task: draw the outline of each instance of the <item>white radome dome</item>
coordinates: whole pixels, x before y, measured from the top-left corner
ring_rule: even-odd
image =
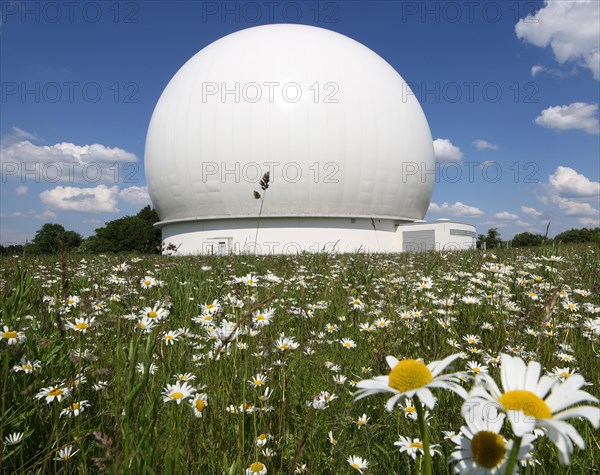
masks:
[[[276,24],[251,28],[233,33],[207,46],[189,60],[169,82],[155,108],[147,134],[145,154],[145,170],[149,194],[163,225],[184,221],[258,217],[261,201],[253,198],[253,190],[261,191],[258,183],[261,173],[271,170],[271,184],[265,197],[262,217],[331,217],[372,218],[415,221],[424,217],[431,199],[434,177],[424,171],[435,169],[431,133],[421,107],[403,79],[386,61],[362,44],[333,31],[304,25]]]

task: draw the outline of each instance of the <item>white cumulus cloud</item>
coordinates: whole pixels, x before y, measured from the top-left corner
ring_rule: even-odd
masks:
[[[483,216],[484,212],[480,209],[476,207],[467,205],[458,201],[452,204],[445,202],[441,205],[434,203],[430,203],[429,211],[433,213],[442,214],[458,217],[476,217]]]
[[[581,102],[578,102],[567,105],[557,106],[552,106],[543,110],[539,116],[535,119],[535,123],[543,127],[548,128],[562,130],[582,130],[589,134],[598,134],[600,131],[600,126],[597,116],[598,108],[598,104],[594,104]]]
[[[521,211],[528,216],[534,219],[537,219],[543,216],[543,212],[538,211],[534,208],[523,206],[521,206]]]
[[[67,142],[58,143],[50,146],[42,145],[36,145],[28,140],[21,141],[3,146],[0,150],[2,161],[5,162],[29,163],[36,162],[44,163],[53,162],[77,162],[82,164],[100,162],[104,163],[125,162],[138,162],[137,155],[117,147],[108,147],[100,144],[82,145],[77,145]]]
[[[558,166],[553,174],[549,176],[549,184],[560,194],[570,196],[600,196],[600,182],[594,182],[590,180],[585,176],[577,172],[570,167]]]
[[[600,218],[598,217],[594,218],[586,217],[582,217],[584,218],[579,218],[578,221],[581,225],[588,227],[599,227],[600,225]]]
[[[455,162],[459,161],[463,159],[463,154],[459,147],[455,146],[449,139],[443,139],[439,138],[433,141],[434,151],[437,162]]]
[[[558,206],[561,211],[567,216],[596,216],[600,215],[600,211],[594,208],[587,202],[571,200],[556,195],[549,197],[549,202]]]
[[[133,205],[145,205],[150,204],[150,200],[148,192],[147,187],[133,186],[125,188],[119,192],[119,198],[120,198],[127,203]]]
[[[479,150],[489,149],[494,150],[498,149],[498,145],[494,144],[482,139],[477,139],[473,141],[473,145]]]
[[[111,213],[120,211],[117,207],[118,187],[116,186],[108,187],[104,185],[99,185],[93,188],[83,188],[67,186],[58,186],[40,193],[40,198],[43,204],[50,208],[63,210],[98,213]]]
[[[505,211],[497,213],[493,216],[494,219],[509,220],[516,220],[520,219],[518,215]]]
[[[35,218],[40,220],[44,220],[53,219],[57,217],[56,213],[52,211],[48,210],[42,211],[44,212],[39,213],[32,209],[30,209],[24,212],[20,211],[16,211],[11,213],[0,213],[0,218]]]
[[[555,0],[546,0],[543,8],[516,23],[515,30],[518,38],[528,43],[541,47],[550,46],[557,61],[561,64],[572,61],[590,70],[596,80],[600,80],[600,37],[598,33],[598,26],[600,22],[600,2],[596,0],[579,0],[575,1]]]

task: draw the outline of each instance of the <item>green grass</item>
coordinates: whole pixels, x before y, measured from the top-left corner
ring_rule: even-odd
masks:
[[[401,407],[390,413],[385,410],[386,395],[376,395],[354,402],[351,382],[389,373],[384,357],[423,358],[426,363],[471,348],[462,338],[469,333],[481,336],[480,351],[454,363],[453,371],[467,371],[467,360],[484,364],[484,357],[505,352],[540,361],[545,370],[568,366],[596,385],[585,388],[598,398],[599,338],[585,329],[585,320],[599,317],[588,309],[600,306],[598,249],[583,247],[497,251],[495,256],[477,251],[446,254],[349,255],[305,254],[297,256],[156,257],[69,255],[61,265],[60,257],[13,257],[0,259],[1,321],[11,331],[23,331],[26,341],[12,345],[0,339],[1,439],[14,432],[25,432],[22,443],[2,447],[2,473],[79,473],[242,474],[257,459],[265,464],[269,473],[293,473],[297,464],[305,464],[309,474],[355,473],[345,459],[354,454],[369,460],[368,474],[418,474],[419,465],[393,445],[400,435],[419,438],[419,423],[406,418]],[[586,450],[575,449],[570,468],[559,468],[556,449],[544,436],[536,441],[534,455],[541,465],[520,472],[542,474],[600,472],[600,436],[587,421],[571,421],[586,441]],[[461,399],[451,391],[433,390],[438,400],[429,420],[430,439],[443,454],[433,458],[433,473],[452,473],[448,461],[455,444],[443,438],[442,430],[459,430],[464,421],[460,415]],[[191,319],[202,314],[200,306],[218,299],[224,310],[214,317],[215,326],[225,318],[247,331],[254,310],[276,309],[270,324],[225,343],[212,339],[204,327]],[[201,419],[195,417],[189,401],[163,403],[162,391],[180,372],[197,376],[190,384],[207,394],[208,402]],[[125,317],[159,301],[171,312],[148,333],[134,329],[139,320]],[[85,376],[65,400],[48,403],[34,397],[43,388],[56,383],[67,384],[79,375]],[[231,280],[252,273],[260,278],[270,271],[282,279],[281,283],[269,283],[261,278],[255,288]],[[256,373],[266,373],[272,394],[267,402],[259,399],[265,389],[256,389],[248,382]],[[325,410],[315,410],[306,405],[323,390],[336,395]],[[77,417],[60,417],[60,412],[74,402],[88,400],[90,406]],[[65,326],[76,318],[96,316],[94,324],[83,334]],[[40,361],[41,367],[30,374],[10,370],[23,358]],[[187,327],[191,333],[169,346],[161,339],[165,332]],[[282,332],[299,343],[298,349],[282,352],[274,344]],[[383,317],[392,321],[388,327],[365,333],[358,325]],[[254,441],[263,432],[273,436],[265,445],[276,453],[266,458]],[[70,445],[78,452],[67,461],[54,461],[59,450]],[[165,283],[145,290],[139,282],[148,273]],[[431,277],[433,300],[417,287],[424,277]],[[399,311],[422,310],[422,316],[406,324]],[[562,290],[580,307],[576,312],[563,308]],[[560,361],[561,344],[570,345],[565,352],[576,357],[572,364]],[[365,311],[354,311],[348,302],[352,296],[365,302]],[[257,409],[249,413],[226,411],[246,403]],[[67,313],[64,304],[70,294],[81,298]],[[353,422],[365,412],[371,420],[361,429]],[[479,304],[465,304],[460,299],[468,294],[481,299]],[[228,293],[240,301],[240,308],[224,303]],[[357,348],[344,349],[341,338],[352,338]],[[333,382],[335,373],[348,377],[344,385]],[[548,262],[541,257],[562,256],[565,262]],[[328,322],[339,326],[336,333],[325,332]],[[124,261],[129,267],[124,272],[111,269]],[[441,299],[454,299],[452,307],[439,305]],[[329,430],[339,442],[334,447],[327,438]],[[490,364],[490,372],[499,383],[498,369]],[[445,328],[436,319],[452,317]],[[110,275],[123,277],[123,283],[111,282]],[[159,366],[155,374],[149,374],[150,362]],[[507,300],[515,302],[515,311],[505,306]],[[495,326],[491,331],[481,328],[484,322]],[[143,363],[147,371],[139,373],[136,364]],[[99,381],[106,381],[106,388],[97,390]],[[539,300],[528,297],[535,290]],[[528,335],[527,327],[540,334]]]

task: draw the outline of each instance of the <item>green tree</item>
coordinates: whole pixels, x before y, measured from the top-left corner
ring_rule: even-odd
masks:
[[[33,252],[42,254],[58,252],[60,249],[60,242],[63,241],[68,250],[76,249],[82,243],[82,236],[74,231],[66,231],[62,225],[53,223],[46,223],[37,231],[35,236],[32,241],[30,248]]]
[[[538,246],[542,244],[544,240],[544,236],[540,234],[528,232],[524,232],[515,235],[512,241],[512,246],[517,247]]]
[[[106,223],[104,227],[96,229],[96,235],[87,239],[84,245],[85,249],[94,252],[124,252],[157,253],[160,251],[161,241],[161,231],[153,226],[159,219],[155,211],[146,205],[136,216],[126,216]]]
[[[559,234],[555,236],[554,241],[558,242],[567,243],[577,243],[600,242],[600,228],[582,228],[580,229],[570,229]]]

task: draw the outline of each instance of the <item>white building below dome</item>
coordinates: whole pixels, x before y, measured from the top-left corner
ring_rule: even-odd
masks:
[[[163,243],[167,253],[184,254],[244,254],[296,254],[302,252],[392,252],[451,251],[475,248],[476,238],[475,227],[469,224],[447,221],[412,223],[378,219],[358,218],[264,218],[258,223],[257,219],[181,220],[169,223],[160,223],[163,228]]]

